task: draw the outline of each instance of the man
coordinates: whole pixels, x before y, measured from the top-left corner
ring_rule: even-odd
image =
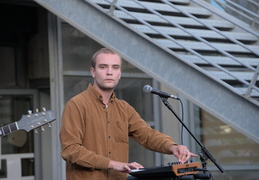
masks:
[[[128,136],[148,149],[159,152],[168,154],[172,154],[176,156],[180,162],[184,163],[192,156],[197,156],[192,153],[184,146],[176,144],[170,137],[151,128],[128,103],[115,97],[114,88],[118,83],[122,73],[121,69],[122,63],[121,57],[113,51],[106,48],[102,48],[93,55],[92,62],[91,73],[94,80],[93,84],[89,84],[88,89],[74,97],[66,103],[62,117],[62,124],[60,132],[60,136],[62,148],[62,156],[66,163],[66,168],[67,180],[79,180],[83,179],[96,180],[125,180],[129,172],[133,169],[143,168],[142,165],[136,162],[128,163]]]

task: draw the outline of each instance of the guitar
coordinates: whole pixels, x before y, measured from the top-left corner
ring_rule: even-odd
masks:
[[[2,127],[0,127],[0,137],[4,136],[18,130],[24,130],[28,132],[34,129],[41,127],[44,132],[44,130],[43,126],[48,123],[50,127],[50,123],[56,119],[54,112],[55,111],[46,111],[46,109],[44,107],[42,112],[38,112],[38,110],[36,110],[36,113],[33,113],[29,110],[27,115],[23,115],[21,119],[20,120],[4,126]]]

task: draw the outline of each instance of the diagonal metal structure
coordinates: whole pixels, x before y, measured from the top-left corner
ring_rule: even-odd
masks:
[[[244,134],[259,144],[259,132],[257,127],[259,126],[258,79],[259,48],[258,43],[258,34],[242,23],[244,29],[237,31],[235,21],[240,25],[240,22],[228,15],[223,16],[231,20],[229,21],[217,18],[212,19],[218,12],[212,12],[206,9],[203,3],[197,0],[189,1],[191,0],[179,1],[175,0],[167,1],[156,1],[152,3],[145,1],[113,1],[95,0],[91,1],[77,0],[34,0],[39,4],[48,10],[98,42],[104,46],[112,48],[121,54],[123,58],[162,83],[170,87],[204,109]],[[226,31],[231,29],[236,29],[232,31]],[[179,16],[179,12],[184,15]],[[207,17],[203,20],[201,17]]]

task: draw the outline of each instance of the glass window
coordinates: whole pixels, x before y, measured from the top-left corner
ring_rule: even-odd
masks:
[[[89,83],[92,83],[92,77],[78,76],[65,76],[64,79],[64,100],[66,103],[69,99],[83,91],[87,89]]]
[[[1,127],[12,123],[19,120],[22,116],[23,114],[27,114],[27,110],[31,109],[32,105],[32,96],[30,95],[1,95],[0,98],[0,125]],[[33,152],[33,132],[28,133],[25,131],[15,131],[3,137],[2,138],[2,154],[9,154],[24,153],[28,153]]]
[[[0,178],[7,178],[7,164],[6,160],[2,160],[1,158],[1,164],[0,168],[1,166],[0,173]]]
[[[20,126],[21,130],[10,132],[1,138],[1,149],[2,153],[1,162],[2,168],[0,171],[0,178],[7,177],[8,168],[17,167],[14,163],[21,163],[21,170],[22,176],[34,176],[34,158],[32,153],[34,153],[34,136],[33,131],[29,132],[24,131]],[[33,95],[0,95],[0,127],[2,127],[18,121],[21,119],[23,114],[28,114],[28,110],[32,109]],[[27,155],[32,157],[25,160],[24,161],[23,156],[27,156]],[[28,124],[29,127],[29,121]],[[23,127],[26,128],[28,127]]]
[[[214,157],[220,165],[222,165],[226,172],[223,174],[220,172],[212,171],[214,177],[221,179],[258,179],[259,155],[259,145],[250,139],[227,124],[216,118],[204,110],[200,110],[200,133],[201,141]],[[209,159],[207,164],[211,167],[215,166]]]
[[[0,77],[1,75],[0,82],[0,87],[9,88],[7,87],[12,87],[16,86],[17,82],[16,81],[16,71],[15,62],[15,48],[13,47],[0,47],[0,64],[1,62],[0,69]]]
[[[66,71],[89,71],[91,66],[91,58],[94,52],[101,48],[102,46],[97,43],[93,40],[82,33],[73,27],[66,23],[62,23],[62,41],[63,63],[63,70]]]

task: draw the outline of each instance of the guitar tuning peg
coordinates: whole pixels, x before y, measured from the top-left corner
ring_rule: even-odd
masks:
[[[38,114],[39,110],[37,109],[34,111],[37,112],[33,115],[37,117],[40,116]]]
[[[39,134],[38,133],[37,129],[34,129],[35,134]]]
[[[48,127],[51,128],[52,127],[50,123],[48,123]]]
[[[41,130],[44,131],[45,131],[44,127],[42,126],[41,125]]]
[[[46,111],[46,108],[44,107],[41,109],[44,111]]]
[[[32,113],[32,111],[30,110],[28,110],[28,116],[26,116],[30,118],[30,116]]]

